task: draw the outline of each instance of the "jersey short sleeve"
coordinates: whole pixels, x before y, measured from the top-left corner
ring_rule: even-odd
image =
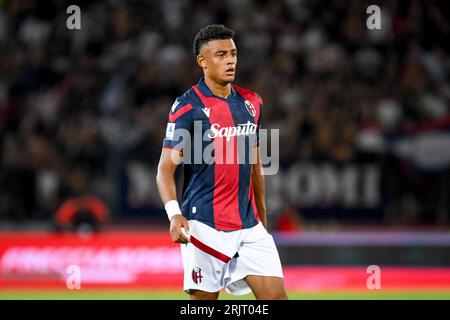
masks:
[[[188,133],[190,133],[193,125],[192,109],[193,109],[192,105],[185,102],[178,97],[173,104],[170,111],[169,115],[168,124],[167,122],[165,137],[163,141],[163,147],[167,148],[171,148],[179,150],[183,149],[186,143],[185,139]]]

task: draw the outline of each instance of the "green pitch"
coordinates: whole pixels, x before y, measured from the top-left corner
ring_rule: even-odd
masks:
[[[103,300],[188,300],[188,295],[181,292],[163,292],[127,291],[94,291],[90,290],[58,291],[36,291],[9,291],[11,292],[0,291],[0,300]],[[380,299],[385,300],[450,300],[450,291],[422,292],[391,292],[376,291],[372,292],[318,292],[310,293],[288,292],[290,300],[376,300]],[[255,300],[252,294],[241,296],[233,296],[222,292],[219,299],[226,300]]]

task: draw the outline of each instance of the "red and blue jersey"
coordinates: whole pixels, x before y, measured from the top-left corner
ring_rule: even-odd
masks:
[[[170,112],[165,138],[162,147],[182,150],[184,159],[190,159],[183,162],[184,182],[181,209],[184,216],[189,220],[194,219],[206,224],[218,230],[238,230],[254,227],[259,221],[251,177],[252,171],[253,149],[259,144],[259,129],[261,118],[262,100],[255,92],[232,84],[231,93],[226,99],[214,95],[202,78],[198,83],[175,100]],[[188,139],[186,135],[176,135],[177,130],[190,134]]]

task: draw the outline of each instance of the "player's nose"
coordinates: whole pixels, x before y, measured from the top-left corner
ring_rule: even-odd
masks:
[[[230,55],[230,56],[227,57],[226,62],[227,66],[229,65],[233,65],[233,67],[236,63],[236,57]]]
[[[235,63],[236,65],[235,61],[229,60],[231,61],[227,61],[226,63],[226,67],[229,68],[235,68]]]

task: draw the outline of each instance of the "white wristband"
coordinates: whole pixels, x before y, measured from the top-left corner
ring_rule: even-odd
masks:
[[[169,220],[175,215],[179,214],[182,215],[178,202],[175,200],[169,200],[165,205],[165,209],[168,216]]]

